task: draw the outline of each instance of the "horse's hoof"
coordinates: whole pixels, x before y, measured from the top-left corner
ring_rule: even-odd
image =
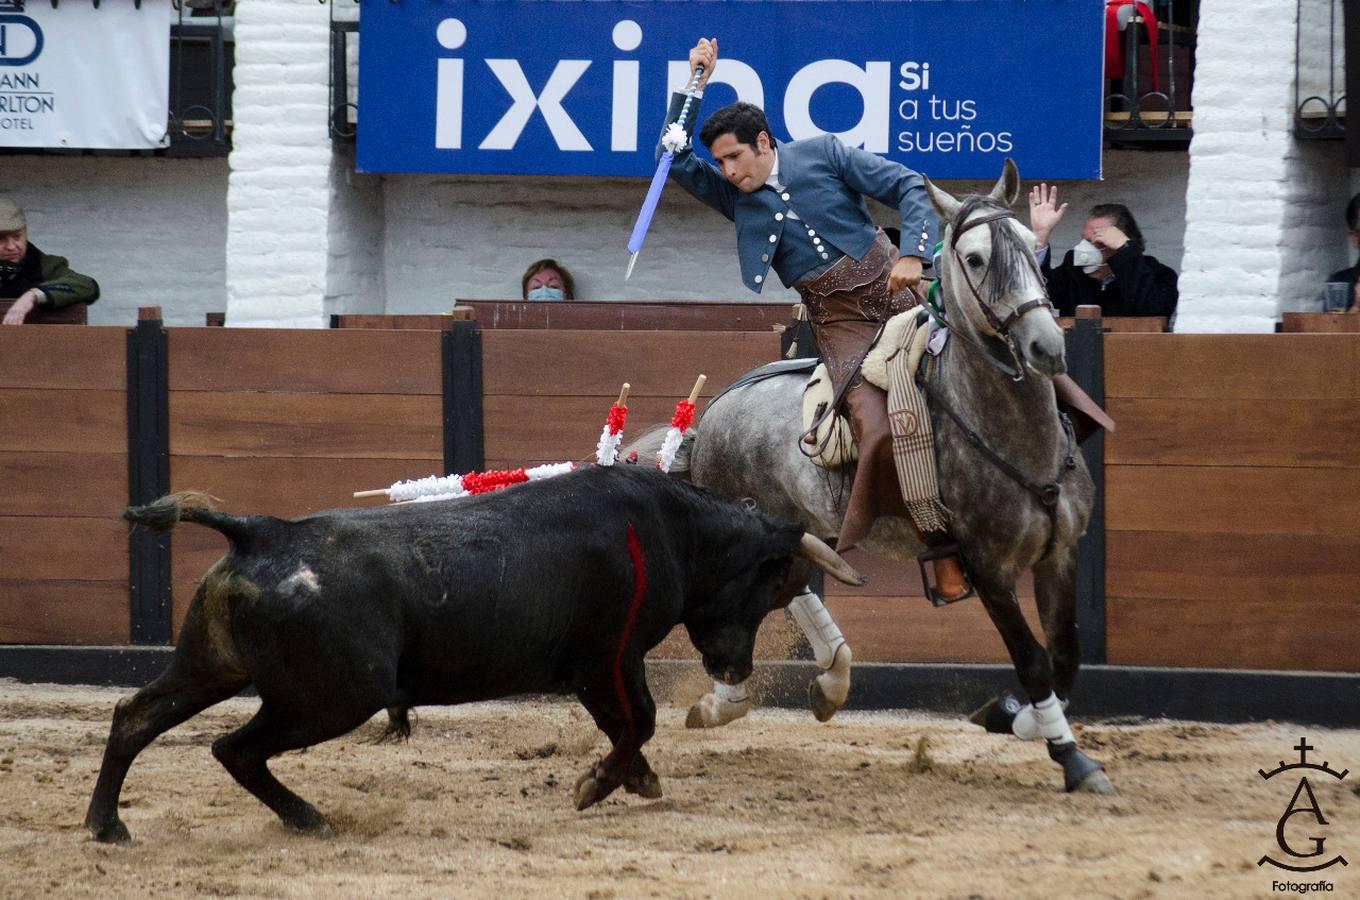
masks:
[[[750,711],[751,703],[749,699],[736,702],[724,700],[712,693],[707,693],[689,709],[686,719],[686,728],[696,729],[720,727],[745,716]]]
[[[809,685],[809,705],[818,722],[826,722],[830,720],[842,705],[828,698],[819,682],[815,678]]]
[[[1102,769],[1098,768],[1085,777],[1075,788],[1071,789],[1076,792],[1092,793],[1102,795],[1114,795],[1118,793]]]
[[[659,779],[655,772],[648,772],[644,775],[626,782],[624,786],[626,791],[640,796],[646,799],[660,799],[663,795]]]
[[[1063,767],[1065,790],[1069,792],[1084,792],[1102,794],[1114,794],[1115,790],[1103,771],[1103,767],[1079,750],[1073,742],[1059,745],[1048,744],[1049,756]]]
[[[100,825],[89,825],[94,840],[101,843],[120,844],[127,844],[131,842],[131,836],[125,825],[119,819],[115,819],[111,822]]]
[[[988,733],[1001,734],[1012,734],[1015,717],[1024,705],[1011,691],[1007,691],[990,700],[968,716],[969,721],[984,728]]]

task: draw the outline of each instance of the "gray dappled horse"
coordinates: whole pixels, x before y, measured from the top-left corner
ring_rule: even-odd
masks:
[[[943,313],[951,332],[928,386],[942,499],[953,514],[951,527],[983,605],[1004,640],[1029,703],[1023,706],[1010,694],[992,701],[974,718],[994,731],[1011,731],[1025,739],[1045,738],[1050,756],[1062,765],[1067,790],[1114,791],[1100,766],[1078,750],[1063,712],[1079,666],[1075,609],[1076,542],[1088,526],[1094,487],[1067,421],[1060,416],[1051,379],[1065,371],[1064,342],[1033,255],[1034,237],[1009,210],[1021,191],[1017,171],[1009,159],[991,194],[958,200],[926,180],[927,191],[946,228],[939,270]],[[801,400],[806,371],[739,382],[707,407],[688,450],[688,473],[694,482],[727,497],[747,499],[762,511],[800,521],[809,532],[829,540],[838,534],[852,474],[827,473],[800,452]],[[824,721],[844,702],[849,683],[850,650],[817,595],[807,590],[789,605],[825,671],[810,687],[813,711]],[[860,546],[872,554],[909,561],[924,550],[907,520],[881,517]],[[718,685],[691,709],[687,725],[712,728],[745,714],[750,702],[743,686]],[[1018,605],[1014,587],[1024,571],[1031,569],[1048,650],[1035,639]]]

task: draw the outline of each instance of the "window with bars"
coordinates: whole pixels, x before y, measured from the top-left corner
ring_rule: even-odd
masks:
[[[1178,150],[1187,147],[1192,134],[1192,95],[1199,0],[1126,0],[1122,3],[1108,3],[1105,8],[1105,52],[1106,86],[1104,119],[1106,141],[1113,146],[1127,145],[1160,146]]]

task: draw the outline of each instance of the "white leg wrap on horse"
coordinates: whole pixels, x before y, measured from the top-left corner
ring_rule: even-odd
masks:
[[[713,691],[705,694],[691,707],[685,725],[690,728],[703,727],[707,728],[720,727],[744,716],[750,711],[751,703],[745,682],[732,686],[715,681],[713,687]]]
[[[713,692],[720,701],[731,703],[741,703],[749,701],[749,697],[745,681],[735,685],[729,685],[715,680]]]
[[[1045,736],[1039,722],[1039,715],[1035,712],[1033,703],[1027,703],[1015,714],[1015,718],[1011,723],[1011,730],[1021,741],[1033,741]],[[1059,702],[1059,713],[1067,708],[1067,700]],[[1049,694],[1045,703],[1056,698],[1053,694]],[[1064,716],[1063,725],[1067,725],[1067,720]],[[1068,732],[1069,740],[1072,732]]]
[[[824,669],[830,668],[836,659],[837,651],[845,642],[842,634],[816,592],[806,591],[790,601],[789,609],[808,640],[818,666]]]
[[[1032,706],[1040,734],[1050,743],[1057,744],[1074,743],[1075,740],[1065,716],[1063,707],[1055,694],[1051,694],[1046,698]]]

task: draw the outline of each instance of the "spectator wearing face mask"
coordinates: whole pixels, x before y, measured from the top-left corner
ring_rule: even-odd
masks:
[[[94,279],[71,270],[65,258],[44,253],[29,242],[26,218],[23,209],[8,197],[0,197],[0,299],[14,300],[2,319],[4,325],[21,324],[35,309],[50,310],[78,303],[93,303],[99,296],[99,288]]]
[[[1067,210],[1067,203],[1059,205],[1057,188],[1041,184],[1030,192],[1030,226],[1036,237],[1036,256],[1047,281],[1049,294],[1059,315],[1072,316],[1077,305],[1099,305],[1104,316],[1137,316],[1174,318],[1178,300],[1177,273],[1145,252],[1144,238],[1128,208],[1119,203],[1093,206],[1081,228],[1082,240],[1065,255],[1060,266],[1052,267],[1049,237]]]
[[[522,299],[533,301],[558,301],[574,299],[574,281],[569,271],[557,261],[549,258],[536,261],[529,266],[522,277]]]

